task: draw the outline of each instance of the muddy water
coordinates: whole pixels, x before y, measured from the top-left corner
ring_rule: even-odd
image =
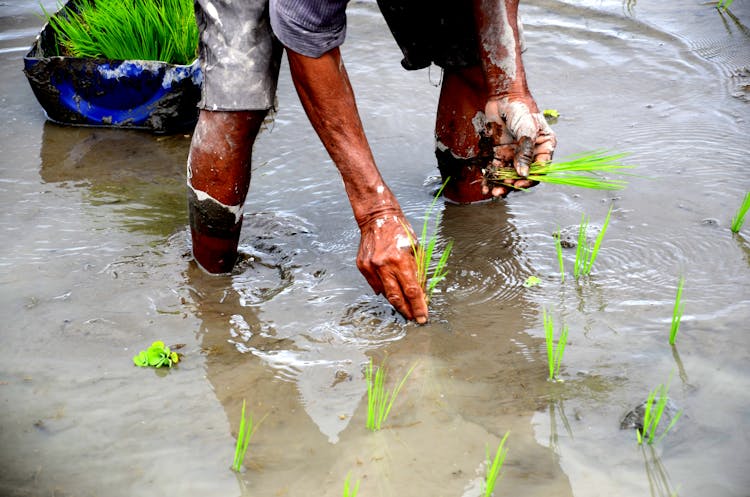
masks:
[[[21,72],[22,57],[40,26],[34,2],[6,1],[0,4],[1,172],[0,301],[4,324],[0,336],[0,495],[128,496],[146,493],[178,495],[340,495],[346,473],[362,481],[360,496],[478,496],[486,443],[494,446],[509,429],[509,455],[497,495],[654,496],[746,496],[749,483],[750,379],[747,324],[750,313],[750,237],[729,232],[729,222],[750,184],[747,155],[750,48],[748,5],[737,0],[730,16],[698,2],[526,2],[523,7],[528,49],[525,57],[532,87],[541,107],[558,109],[559,157],[596,148],[628,151],[638,168],[627,189],[613,194],[544,186],[487,205],[443,207],[439,236],[456,241],[448,279],[431,303],[432,322],[422,328],[402,322],[380,298],[372,296],[353,264],[359,237],[337,174],[304,117],[286,71],[282,72],[277,119],[259,142],[242,243],[246,258],[229,277],[207,277],[190,262],[184,198],[184,166],[190,137],[62,127],[47,123]],[[354,3],[349,10],[350,29],[344,51],[370,141],[383,173],[413,221],[419,223],[435,185],[432,129],[439,71],[402,72],[398,53],[373,3]],[[578,223],[583,212],[599,224],[612,204],[612,220],[592,276],[576,284],[571,273],[573,252],[565,252],[566,280],[561,283],[551,232]],[[621,417],[671,376],[671,398],[685,413],[674,430],[653,449],[639,449],[633,432],[618,430]],[[364,429],[366,402],[362,368],[370,356],[379,363],[386,355],[394,376],[418,363],[384,430],[374,435]],[[545,307],[571,330],[559,385],[547,383],[541,312]],[[130,357],[156,339],[183,345],[184,362],[170,372],[134,369]],[[238,478],[229,470],[242,399],[263,422],[252,443],[246,471]],[[675,350],[666,341],[679,276],[685,276],[685,314]],[[542,278],[535,288],[522,286],[530,274]]]

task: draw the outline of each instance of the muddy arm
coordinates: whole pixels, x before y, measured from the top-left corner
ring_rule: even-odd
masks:
[[[354,214],[362,235],[357,262],[358,267],[376,293],[383,293],[392,305],[408,319],[414,319],[421,323],[427,321],[427,308],[423,291],[416,279],[416,266],[405,227],[409,226],[395,197],[384,182],[376,165],[359,117],[353,92],[338,47],[317,58],[308,57],[287,49],[292,77],[300,99],[310,121],[341,174]]]
[[[528,173],[528,165],[535,161],[546,161],[551,159],[556,143],[555,135],[547,124],[528,88],[522,57],[517,18],[519,0],[474,0],[473,5],[477,27],[480,57],[488,92],[485,113],[488,121],[504,125],[514,146],[513,155],[513,163],[519,174],[525,177]]]

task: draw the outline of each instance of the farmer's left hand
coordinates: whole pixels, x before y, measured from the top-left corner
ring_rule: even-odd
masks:
[[[507,167],[511,165],[515,168],[518,175],[524,178],[528,175],[530,165],[534,162],[551,161],[557,141],[555,134],[550,127],[531,96],[527,94],[520,96],[493,97],[486,103],[485,112],[488,122],[494,123],[495,137],[494,159],[491,167]],[[483,193],[491,192],[493,196],[503,196],[515,189],[532,187],[537,183],[526,179],[506,180],[507,186],[483,186]]]

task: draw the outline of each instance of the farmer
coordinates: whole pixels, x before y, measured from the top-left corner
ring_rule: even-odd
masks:
[[[344,40],[346,24],[345,10],[348,0],[286,0],[226,1],[196,0],[196,16],[201,34],[200,49],[204,82],[198,122],[192,138],[187,170],[189,209],[194,258],[201,267],[212,274],[230,272],[236,260],[244,204],[250,181],[252,146],[269,109],[273,107],[282,47],[286,48],[292,78],[307,116],[339,171],[362,235],[356,264],[374,291],[382,294],[407,319],[425,323],[428,315],[424,293],[416,279],[416,264],[410,249],[410,226],[394,196],[379,173],[367,141],[339,49]],[[518,0],[472,0],[473,5],[453,0],[402,2],[398,0],[380,0],[380,6],[405,56],[402,65],[413,70],[434,62],[445,68],[436,128],[440,173],[453,179],[445,196],[459,202],[471,202],[505,195],[514,187],[532,186],[527,180],[491,188],[483,182],[482,169],[511,165],[524,177],[532,160],[550,160],[556,141],[528,90],[521,58],[517,17]],[[430,13],[443,10],[444,18]]]

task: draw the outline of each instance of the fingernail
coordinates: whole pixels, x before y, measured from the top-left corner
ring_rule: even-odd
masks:
[[[427,318],[424,316],[420,316],[416,317],[416,322],[419,324],[424,324],[427,322]]]

